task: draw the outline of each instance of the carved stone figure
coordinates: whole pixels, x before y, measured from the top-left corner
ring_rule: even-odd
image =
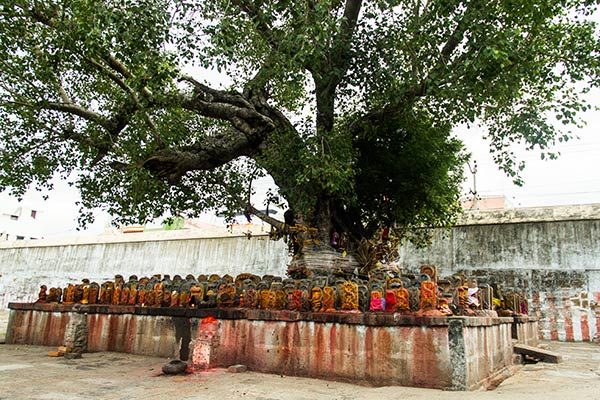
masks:
[[[114,283],[110,281],[106,281],[101,284],[99,299],[99,303],[102,304],[110,304],[112,299]]]
[[[71,284],[68,284],[64,291],[63,302],[65,304],[74,304],[75,294],[75,286]]]
[[[293,289],[288,298],[288,309],[295,311],[302,311],[303,309],[303,295],[304,291],[300,289]]]
[[[269,300],[270,309],[281,310],[285,309],[286,299],[286,294],[284,290],[283,291],[283,286],[281,282],[274,281],[271,285],[270,294],[270,302]]]
[[[120,275],[115,275],[115,280],[113,286],[113,290],[112,297],[110,300],[110,304],[116,305],[120,304],[121,298],[121,292],[124,284],[124,280],[122,276]]]
[[[369,310],[370,306],[370,300],[369,291],[366,285],[362,284],[360,284],[356,286],[358,286],[359,306],[359,310],[363,312],[365,312]]]
[[[170,307],[171,303],[171,291],[169,290],[164,290],[163,293],[163,297],[160,306],[165,307]]]
[[[417,312],[420,308],[420,304],[421,292],[419,288],[415,286],[410,286],[412,287],[408,288],[409,296],[410,310],[414,312]]]
[[[420,268],[420,272],[421,274],[425,274],[429,276],[429,279],[435,283],[437,283],[438,279],[438,276],[437,267],[433,265],[422,265]]]
[[[131,282],[127,285],[129,290],[127,304],[130,305],[135,305],[137,301],[138,289],[137,291],[138,286],[137,282]]]
[[[258,305],[258,293],[255,282],[249,278],[244,280],[242,284],[242,295],[240,299],[240,306],[247,308],[256,308]]]
[[[384,299],[381,291],[379,290],[372,290],[370,294],[370,306],[369,310],[372,311],[382,311],[384,308]]]
[[[217,294],[217,307],[234,307],[236,304],[236,287],[232,280],[230,283],[227,279],[225,282],[220,285]]]
[[[301,307],[301,298],[297,298],[299,299],[296,301],[300,301],[300,303],[296,302],[296,304],[292,304],[293,300],[293,294],[296,289],[296,284],[294,280],[286,279],[283,283],[283,289],[285,293],[285,303],[284,308],[291,310]]]
[[[408,289],[407,289],[403,287],[402,288],[398,288],[396,292],[396,305],[397,311],[402,312],[410,312],[410,297]]]
[[[205,298],[204,302],[202,302],[203,307],[209,308],[216,307],[217,305],[217,295],[218,287],[216,287],[214,283],[211,283],[207,285],[205,294]]]
[[[358,310],[359,306],[359,298],[358,285],[355,283],[350,281],[346,281],[341,284],[341,310],[352,311]]]
[[[322,307],[321,311],[326,312],[332,312],[336,311],[335,307],[336,299],[335,293],[335,288],[330,286],[326,286],[323,288]]]
[[[271,293],[270,289],[263,289],[258,292],[259,294],[259,308],[264,309],[270,309],[271,307]]]
[[[156,304],[156,293],[152,290],[148,291],[146,293],[145,305],[148,307],[154,307]]]
[[[97,282],[94,282],[90,283],[90,291],[88,299],[88,303],[94,305],[92,304],[97,304],[100,291],[100,287],[98,283]]]
[[[420,309],[424,311],[428,311],[437,309],[437,285],[432,280],[426,280],[421,283],[420,305]]]
[[[40,290],[38,294],[38,299],[34,302],[37,303],[46,303],[48,299],[47,288],[47,286],[45,285],[41,285],[40,288]]]
[[[126,286],[122,288],[121,291],[119,302],[118,304],[123,305],[127,305],[129,301],[130,290],[129,287]]]
[[[180,304],[180,294],[177,290],[173,290],[170,295],[170,302],[169,307],[178,307]]]
[[[180,295],[180,305],[183,306],[192,305],[195,307],[199,307],[203,305],[204,299],[204,286],[199,283],[190,287],[189,300],[187,298],[187,294],[185,288]],[[186,296],[182,298],[182,294]],[[184,287],[182,285],[182,290]]]
[[[144,285],[140,284],[138,287],[138,296],[136,304],[139,306],[145,306],[147,301],[146,296],[147,298],[147,291]]]
[[[483,284],[479,286],[479,290],[481,302],[481,305],[482,309],[491,310],[493,309],[493,290],[491,286],[486,284]]]
[[[322,308],[323,304],[323,292],[321,288],[317,286],[316,286],[312,288],[311,293],[311,310],[314,312],[320,312]]]
[[[77,291],[76,289],[76,294],[75,301],[78,303],[85,304],[89,304],[90,287],[89,280],[87,279],[82,279],[82,284],[78,285],[79,287]]]
[[[385,311],[390,312],[395,312],[396,310],[396,294],[394,289],[387,289],[385,292]]]
[[[56,295],[56,288],[52,287],[48,290],[47,302],[50,303],[57,303],[60,302],[56,300],[57,296]],[[38,296],[39,298],[39,295]]]
[[[164,293],[163,288],[162,282],[157,282],[159,283],[155,283],[153,291],[154,295],[154,300],[153,305],[157,307],[159,307],[162,305]]]

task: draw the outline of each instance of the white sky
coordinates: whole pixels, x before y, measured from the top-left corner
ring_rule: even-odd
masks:
[[[527,151],[517,146],[513,148],[517,158],[526,162],[526,166],[522,174],[524,184],[521,188],[513,184],[511,179],[505,176],[494,163],[486,140],[482,138],[483,133],[479,128],[469,131],[464,128],[457,130],[457,136],[461,138],[472,155],[472,159],[477,161],[477,174],[476,179],[477,191],[480,196],[495,195],[503,195],[515,207],[524,207],[577,204],[600,203],[600,169],[598,163],[600,159],[600,110],[593,109],[581,115],[587,123],[583,129],[572,128],[573,136],[580,138],[557,144],[554,150],[561,153],[557,160],[541,160],[539,151]],[[463,191],[467,195],[473,188],[473,177],[467,167],[465,171],[466,180]],[[596,107],[600,106],[600,90],[596,89],[590,93],[590,103]]]

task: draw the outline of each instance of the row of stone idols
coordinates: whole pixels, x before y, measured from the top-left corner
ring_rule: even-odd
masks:
[[[229,275],[174,276],[172,280],[169,275],[138,278],[132,275],[127,282],[118,274],[113,281],[107,281],[100,285],[85,279],[78,285],[69,284],[65,289],[41,287],[37,302],[41,303],[130,305],[150,307],[232,307],[321,312],[346,311],[381,311],[424,314],[429,315],[470,315],[495,313],[496,309],[501,314],[523,313],[522,299],[506,302],[494,297],[494,289],[488,285],[477,286],[477,282],[459,274],[447,279],[438,280],[435,266],[421,266],[420,273],[399,275],[380,270],[372,271],[368,280],[330,276],[316,276],[311,278],[294,280],[268,275],[262,277],[246,273],[233,277]],[[516,304],[512,311],[507,305]]]

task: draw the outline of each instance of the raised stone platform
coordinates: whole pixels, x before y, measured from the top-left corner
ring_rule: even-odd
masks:
[[[343,312],[321,313],[244,309],[155,308],[103,305],[85,306],[77,305],[78,313],[87,313],[88,351],[112,351],[186,359],[196,368],[226,367],[236,364],[244,364],[254,371],[346,381],[376,386],[393,385],[426,387],[453,390],[473,390],[509,375],[513,357],[513,318],[459,317],[420,317],[395,313],[351,313]],[[6,343],[62,346],[70,320],[77,312],[71,305],[51,304],[11,303]]]

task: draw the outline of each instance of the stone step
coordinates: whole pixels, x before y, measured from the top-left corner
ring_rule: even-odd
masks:
[[[536,358],[544,362],[553,363],[558,363],[562,362],[562,357],[560,354],[547,350],[535,347],[522,344],[515,344],[513,348],[515,353]]]

